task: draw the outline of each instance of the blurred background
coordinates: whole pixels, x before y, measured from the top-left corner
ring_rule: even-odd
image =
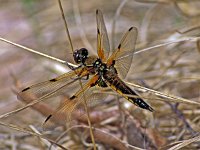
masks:
[[[96,18],[95,13],[96,9],[100,9],[103,13],[110,40],[111,47],[116,48],[123,34],[132,26],[138,27],[138,35],[136,51],[142,51],[135,54],[133,58],[132,66],[125,80],[131,83],[135,83],[154,90],[178,96],[196,102],[200,102],[200,44],[197,37],[200,37],[200,2],[197,0],[186,1],[182,0],[173,1],[169,0],[103,0],[99,1],[91,0],[86,1],[76,0],[62,0],[62,4],[74,47],[74,49],[85,47],[89,50],[91,54],[96,54]],[[159,97],[147,91],[136,89],[142,96],[147,97],[147,100],[156,111],[152,113],[140,109],[128,103],[124,106],[125,100],[120,98],[120,104],[117,100],[116,96],[112,96],[112,102],[105,106],[98,109],[106,112],[110,112],[111,116],[103,119],[104,123],[96,123],[95,127],[108,133],[120,139],[121,141],[108,142],[113,139],[106,134],[96,135],[99,148],[104,149],[135,149],[128,146],[123,145],[122,141],[125,141],[131,145],[141,148],[148,149],[166,149],[175,145],[174,141],[189,140],[198,135],[200,123],[200,105],[185,104],[181,101],[176,101],[172,102],[168,99]],[[0,0],[0,37],[35,50],[55,57],[73,63],[72,54],[57,1],[40,0]],[[53,78],[67,71],[68,68],[59,63],[4,42],[1,39],[0,44],[0,115],[7,113],[25,105],[26,102],[19,101],[15,93],[22,89],[33,84]],[[41,140],[27,133],[17,132],[9,127],[0,126],[0,149],[47,149],[48,145],[44,144]],[[45,110],[47,108],[29,108],[6,118],[2,118],[0,121],[6,123],[16,125],[25,129],[30,130],[30,124],[41,132],[41,126],[48,114]],[[78,129],[74,133],[74,140],[70,135],[65,136],[64,142],[69,149],[87,149],[91,141],[88,135],[77,141],[77,137],[82,136],[82,129]],[[195,140],[185,145],[183,149],[198,149],[200,146]],[[54,139],[59,136],[62,132],[52,132],[50,134]],[[106,136],[109,140],[103,140]],[[174,44],[166,44],[170,42]],[[117,111],[116,115],[113,111]]]

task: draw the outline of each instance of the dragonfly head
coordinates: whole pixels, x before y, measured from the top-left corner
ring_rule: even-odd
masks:
[[[75,62],[79,64],[79,63],[83,63],[83,65],[88,56],[88,50],[86,48],[83,48],[75,50],[73,54],[74,60]]]

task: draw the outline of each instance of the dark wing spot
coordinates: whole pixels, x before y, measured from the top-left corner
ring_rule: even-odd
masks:
[[[97,32],[99,35],[100,33],[99,28],[98,27]]]
[[[130,27],[128,31],[130,31],[134,28],[132,26],[131,29]]]
[[[53,115],[49,115],[46,119],[45,122],[47,122],[52,116]]]
[[[24,89],[23,88],[22,92],[26,91],[31,88],[29,87],[28,87]]]
[[[76,98],[76,96],[74,94],[71,98],[70,96],[70,100],[72,100]]]
[[[112,63],[113,67],[115,64],[115,60],[113,60]]]
[[[54,82],[58,80],[54,79],[56,78],[49,80],[50,82]]]
[[[122,48],[121,47],[121,44],[119,44],[118,49]]]
[[[96,11],[96,14],[100,13],[99,12],[98,8]]]

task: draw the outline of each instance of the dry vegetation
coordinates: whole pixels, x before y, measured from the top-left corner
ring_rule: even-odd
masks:
[[[96,53],[96,28],[95,9],[101,9],[104,14],[105,21],[111,41],[111,46],[116,45],[123,34],[129,27],[134,26],[138,28],[139,32],[135,54],[133,58],[132,67],[126,79],[131,87],[138,91],[155,110],[153,113],[138,108],[117,95],[111,91],[106,91],[110,96],[94,107],[90,111],[90,119],[92,123],[94,137],[98,149],[200,149],[200,137],[199,137],[200,125],[200,42],[198,42],[200,33],[200,4],[199,0],[192,0],[188,1],[182,0],[126,0],[122,1],[106,0],[99,1],[63,0],[62,2],[73,44],[75,48],[85,47],[89,49],[91,53]],[[73,93],[74,89],[68,89],[65,94],[58,98],[52,98],[49,100],[38,104],[16,113],[9,115],[4,115],[26,105],[29,101],[22,102],[17,99],[16,93],[25,87],[35,83],[41,82],[61,74],[68,69],[64,65],[44,57],[28,52],[23,49],[4,42],[1,39],[0,44],[0,122],[0,149],[13,149],[30,150],[48,149],[51,143],[56,143],[67,149],[93,149],[93,145],[91,141],[87,119],[83,117],[77,121],[75,125],[71,128],[60,128],[46,132],[42,130],[42,124],[47,116],[61,103],[59,102]],[[69,62],[73,62],[69,42],[67,38],[59,7],[57,1],[49,0],[40,1],[38,0],[1,0],[0,11],[0,37],[28,47],[55,57]],[[56,149],[55,144],[51,149]]]

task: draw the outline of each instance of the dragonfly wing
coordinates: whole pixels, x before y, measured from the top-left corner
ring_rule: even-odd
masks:
[[[108,95],[109,94],[103,92],[109,89],[110,91],[110,88],[106,87],[108,88],[104,88],[97,86],[94,87],[89,89],[86,96],[87,98],[87,106],[90,107],[94,107],[101,103],[103,103],[103,101]]]
[[[55,78],[50,80],[33,85],[24,89],[20,92],[18,94],[18,99],[34,100],[39,99],[45,99],[54,96],[58,94],[62,94],[60,93],[64,91],[61,89],[64,89],[73,83],[78,80],[77,75],[79,73],[82,71],[82,68],[80,68],[75,71],[71,71]],[[72,79],[72,78],[76,78],[77,79]]]
[[[97,52],[100,59],[104,62],[106,61],[109,55],[110,47],[108,36],[104,20],[102,12],[99,10],[96,11],[97,28]]]
[[[94,85],[95,85],[97,80],[98,80],[99,76],[98,75],[94,75],[89,81],[72,96],[68,99],[66,99],[62,105],[56,109],[56,111],[52,114],[48,116],[43,125],[43,128],[46,129],[52,128],[55,122],[57,123],[55,124],[65,125],[71,121],[71,117],[73,117],[73,115],[77,115],[74,117],[76,118],[82,114],[85,114],[83,110],[84,99],[87,101],[85,102],[89,101],[88,93],[92,94],[89,89]],[[75,112],[75,110],[78,110],[78,111]],[[79,108],[80,108],[79,111],[78,108]]]
[[[119,43],[118,47],[109,58],[107,62],[107,65],[110,66],[114,64],[115,64],[116,69],[117,69],[119,74],[121,78],[125,78],[131,66],[133,56],[135,48],[137,36],[138,33],[137,28],[133,27],[131,27],[125,34],[121,40],[120,45]]]

